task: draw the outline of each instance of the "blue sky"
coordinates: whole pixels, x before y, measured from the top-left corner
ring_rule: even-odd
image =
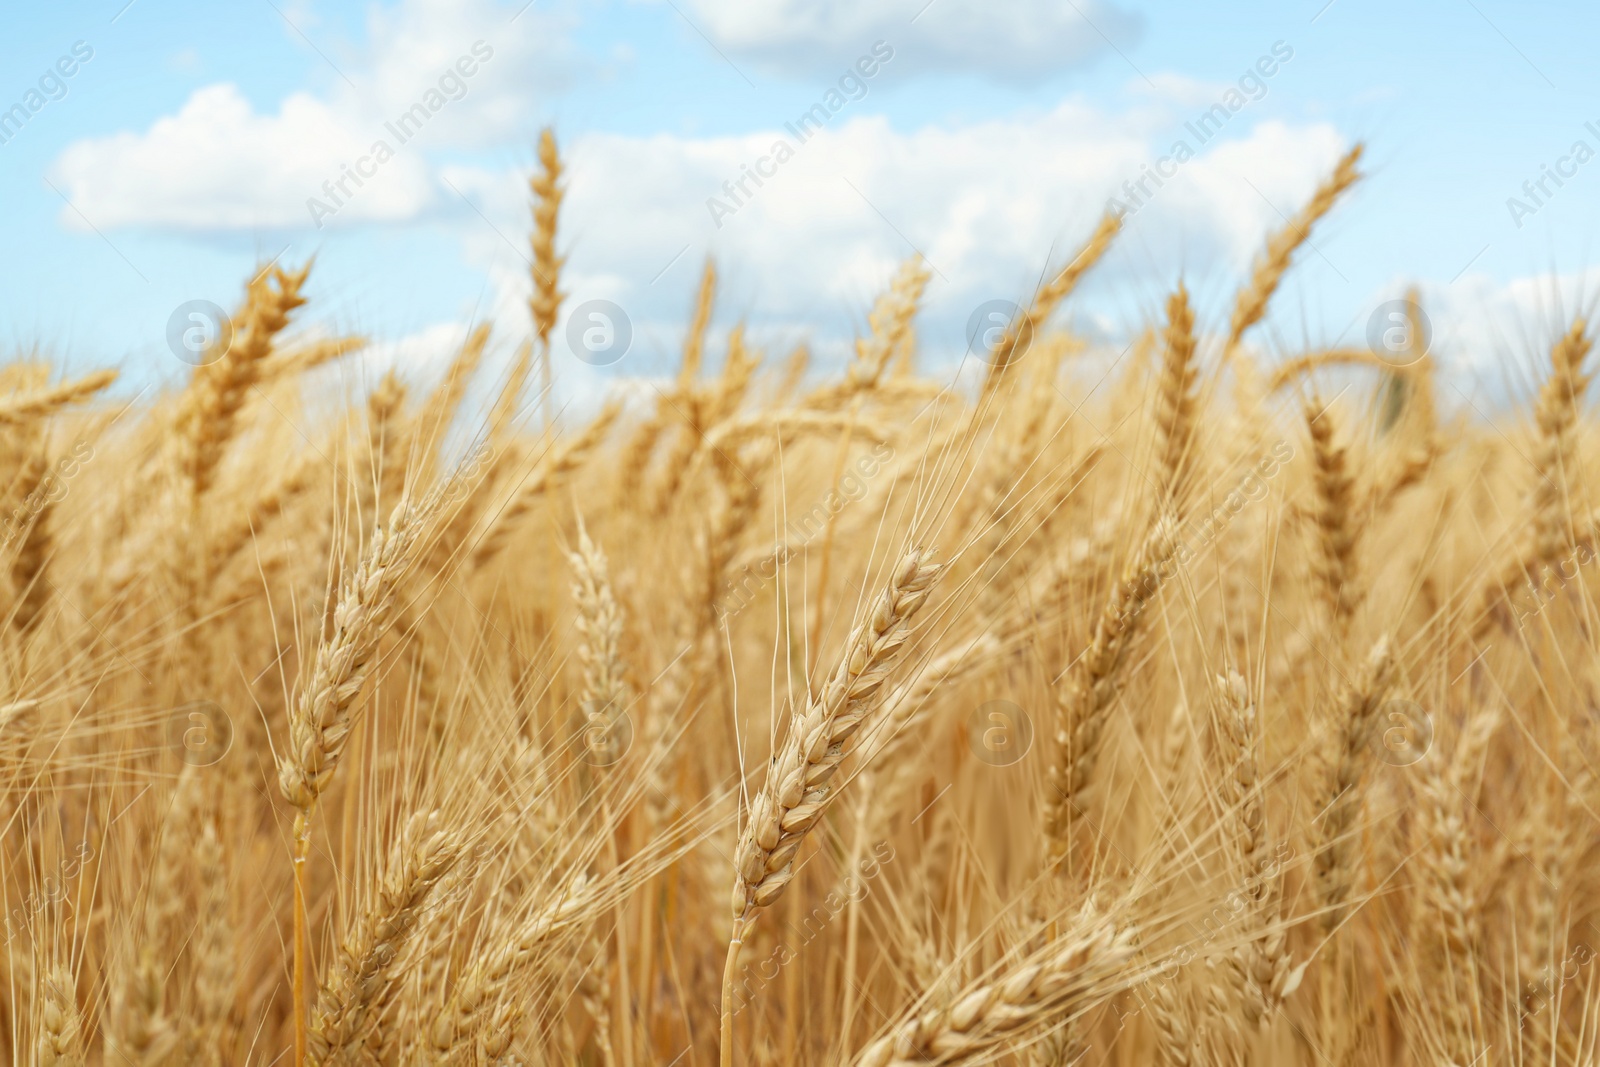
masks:
[[[1362,341],[1367,313],[1414,281],[1423,286],[1441,355],[1481,373],[1507,353],[1523,357],[1596,288],[1591,268],[1600,209],[1600,160],[1575,161],[1576,141],[1600,152],[1600,87],[1590,53],[1600,19],[1594,5],[1473,0],[1190,4],[1056,0],[567,2],[248,0],[222,5],[166,0],[60,1],[12,10],[0,47],[0,108],[46,100],[0,147],[0,181],[11,253],[0,262],[0,327],[9,346],[47,349],[73,365],[121,364],[132,381],[165,380],[186,370],[165,347],[166,322],[175,306],[200,297],[232,308],[255,265],[317,256],[304,327],[372,337],[371,367],[392,359],[429,374],[472,321],[491,320],[502,353],[526,334],[526,181],[539,128],[554,123],[572,171],[563,231],[570,307],[603,297],[623,307],[635,330],[629,356],[601,372],[557,351],[566,391],[599,390],[611,376],[663,373],[671,361],[701,259],[714,253],[724,274],[717,328],[742,320],[774,355],[804,339],[825,359],[842,359],[877,290],[914,249],[935,267],[919,331],[932,360],[956,359],[971,309],[989,298],[1023,298],[1047,265],[1068,257],[1123,182],[1139,176],[1273,49],[1291,54],[1132,218],[1117,249],[1063,317],[1092,337],[1127,335],[1182,275],[1216,327],[1253,252],[1355,139],[1367,141],[1369,178],[1316,235],[1257,340],[1270,353]],[[384,138],[393,154],[319,229],[306,202]],[[802,144],[785,129],[877,47],[893,55],[850,81],[821,132]],[[492,54],[452,81],[422,130],[402,146],[384,130],[474,51]],[[783,137],[794,152],[730,214],[707,206]],[[1522,187],[1559,163],[1571,175],[1533,201]],[[1534,209],[1513,219],[1508,197]]]

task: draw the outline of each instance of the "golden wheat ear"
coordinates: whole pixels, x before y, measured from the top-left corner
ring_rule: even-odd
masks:
[[[295,692],[288,712],[289,732],[286,748],[279,760],[278,777],[281,792],[295,810],[292,844],[294,883],[294,974],[296,1059],[303,1062],[308,1052],[308,998],[311,981],[307,920],[308,866],[315,809],[339,766],[351,736],[358,699],[375,665],[377,650],[394,606],[398,585],[421,548],[428,523],[438,509],[443,493],[437,490],[416,505],[403,499],[391,513],[388,524],[376,529],[357,567],[342,583],[327,637],[318,644],[309,676]]]
[[[1357,675],[1342,687],[1331,724],[1331,742],[1319,798],[1320,820],[1316,829],[1317,849],[1313,862],[1315,883],[1324,909],[1323,922],[1327,930],[1336,928],[1347,912],[1347,903],[1354,881],[1357,855],[1356,842],[1351,840],[1364,806],[1364,785],[1373,760],[1372,741],[1380,710],[1396,679],[1397,665],[1392,641],[1383,636],[1373,645],[1366,662]]]
[[[46,971],[40,978],[38,996],[39,1007],[38,1032],[34,1050],[38,1067],[85,1067],[82,1041],[84,1022],[77,1000],[75,978],[65,967],[57,965]]]
[[[1261,321],[1273,296],[1299,248],[1308,241],[1316,224],[1329,213],[1337,202],[1362,176],[1357,168],[1365,147],[1358,142],[1337,163],[1332,174],[1318,187],[1310,201],[1282,228],[1270,237],[1263,253],[1257,260],[1248,283],[1237,296],[1225,348],[1230,355],[1248,330]]]
[[[1072,846],[1074,830],[1083,818],[1084,795],[1099,757],[1104,729],[1121,684],[1121,674],[1130,643],[1140,628],[1146,609],[1157,596],[1171,568],[1175,542],[1171,524],[1159,519],[1151,528],[1099,616],[1087,650],[1071,665],[1057,699],[1057,726],[1054,758],[1048,769],[1044,832],[1052,861],[1064,857]]]
[[[384,1010],[397,994],[404,954],[422,922],[431,896],[463,855],[458,833],[442,825],[437,812],[413,816],[395,846],[374,899],[365,906],[350,934],[344,939],[328,979],[323,983],[308,1028],[306,1063],[315,1067],[346,1061],[348,1050],[363,1046]]]
[[[529,186],[533,199],[532,261],[530,266],[533,288],[529,306],[540,357],[540,385],[545,429],[550,427],[553,386],[553,363],[550,337],[559,316],[561,305],[566,295],[560,288],[561,274],[567,260],[556,252],[557,221],[566,190],[562,182],[564,169],[552,129],[546,126],[541,132],[538,148],[540,171],[530,178]],[[497,427],[515,405],[526,379],[531,348],[520,348],[491,423]]]
[[[1314,533],[1316,544],[1313,571],[1319,592],[1327,607],[1334,634],[1341,635],[1346,631],[1362,597],[1357,570],[1357,549],[1361,526],[1356,510],[1357,496],[1353,466],[1348,455],[1348,446],[1337,438],[1337,416],[1331,407],[1309,404],[1305,411],[1311,446],[1316,496]]]
[[[1040,332],[1056,309],[1077,287],[1084,276],[1106,253],[1122,227],[1121,215],[1109,212],[1101,217],[1095,229],[1076,255],[1046,284],[1036,292],[1030,306],[1012,321],[985,359],[989,369],[983,385],[978,406],[980,411],[986,409],[988,400],[996,391],[1012,366]]]
[[[1195,363],[1196,343],[1193,313],[1186,290],[1181,284],[1168,301],[1166,326],[1163,332],[1163,363],[1157,389],[1157,413],[1158,482],[1163,504],[1181,505],[1184,494],[1184,481],[1193,463],[1192,449],[1197,403],[1194,393],[1197,370]]]
[[[733,984],[741,946],[758,911],[774,904],[792,881],[800,848],[838,792],[831,779],[856,743],[863,721],[882,702],[881,690],[910,635],[910,621],[926,602],[944,568],[917,547],[900,557],[885,588],[866,615],[857,622],[830,677],[791,722],[785,740],[773,758],[764,787],[753,800],[737,847],[735,879],[731,899],[734,923],[725,966],[722,1002],[722,1061],[732,1063]]]
[[[45,418],[70,405],[82,402],[109,387],[118,377],[118,371],[108,369],[97,371],[59,386],[15,394],[0,401],[0,426],[20,426]]]
[[[1023,1038],[1076,1019],[1128,986],[1134,973],[1130,965],[1137,945],[1135,930],[1107,916],[1090,915],[1043,948],[958,993],[949,1007],[912,1015],[895,1024],[890,1033],[867,1046],[854,1060],[855,1067],[910,1067],[921,1064],[955,1065],[993,1062],[995,1054]]]
[[[179,396],[176,416],[178,467],[195,499],[203,496],[212,486],[226,449],[235,437],[240,410],[274,354],[277,338],[288,325],[291,314],[307,302],[301,291],[312,265],[309,261],[295,274],[274,266],[259,273],[248,284],[245,305],[233,327],[229,346],[196,368],[185,391]]]

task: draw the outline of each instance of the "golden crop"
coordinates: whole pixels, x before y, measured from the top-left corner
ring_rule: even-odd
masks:
[[[717,275],[707,263],[675,381],[578,422],[549,412],[550,338],[564,299],[556,237],[563,167],[547,135],[534,194],[532,332],[499,382],[480,372],[489,329],[468,336],[439,384],[420,396],[393,373],[329,403],[360,339],[294,340],[316,306],[308,271],[273,267],[251,281],[231,335],[174,394],[127,404],[102,399],[110,373],[53,385],[51,367],[20,361],[0,370],[1,531],[10,584],[0,582],[0,890],[6,910],[0,1046],[15,1064],[864,1064],[1580,1065],[1596,1063],[1597,638],[1589,330],[1581,318],[1557,338],[1530,417],[1452,411],[1429,353],[1314,352],[1272,362],[1251,339],[1305,237],[1358,177],[1358,148],[1266,249],[1214,331],[1178,284],[1161,318],[1117,360],[1050,325],[1120,229],[1108,216],[986,352],[979,386],[962,390],[919,370],[915,319],[929,272],[914,258],[893,278],[842,376],[809,374],[805,349],[770,360],[733,328],[721,353],[707,351]]]

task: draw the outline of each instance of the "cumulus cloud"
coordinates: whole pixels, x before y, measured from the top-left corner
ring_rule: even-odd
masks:
[[[768,330],[798,337],[803,324],[861,322],[872,295],[912,250],[924,252],[935,270],[922,339],[931,349],[960,352],[966,318],[979,302],[994,298],[1025,299],[1047,264],[1060,265],[1075,249],[1125,180],[1137,178],[1171,128],[1152,113],[1109,113],[1070,101],[1048,113],[963,126],[897,131],[882,117],[864,116],[816,132],[802,144],[785,128],[736,137],[588,135],[569,146],[571,184],[562,225],[573,237],[568,275],[569,307],[594,296],[617,301],[639,323],[681,324],[698,265],[710,253],[723,267],[725,307]],[[1150,261],[1244,269],[1268,230],[1282,223],[1272,204],[1291,208],[1306,198],[1346,145],[1333,128],[1268,122],[1213,142],[1130,219],[1121,246],[1099,273],[1102,280],[1142,280]],[[497,279],[501,302],[514,317],[527,289],[527,269],[496,231],[519,232],[527,216],[523,175],[462,167],[449,176],[494,223],[466,216],[470,258]],[[677,342],[676,325],[658,335],[645,327],[635,332],[669,358]],[[779,143],[791,145],[793,156],[776,163]],[[769,171],[759,186],[746,174]],[[1140,257],[1118,258],[1136,247]]]
[[[1592,316],[1596,309],[1596,294],[1600,292],[1600,267],[1580,271],[1521,277],[1503,281],[1482,273],[1469,273],[1450,283],[1422,281],[1419,286],[1422,306],[1432,329],[1432,352],[1444,366],[1474,370],[1511,385],[1537,383],[1549,372],[1549,346],[1569,328],[1575,315]],[[1371,299],[1373,306],[1402,294],[1415,280],[1399,279]]]
[[[340,176],[340,167],[362,156],[368,145],[334,108],[309,94],[294,94],[285,100],[276,114],[258,114],[234,85],[220,84],[198,89],[175,115],[157,120],[145,133],[126,133],[71,144],[57,160],[56,173],[74,203],[104,228],[137,225],[199,231],[302,226],[308,223],[307,196],[322,196],[321,183]],[[388,220],[409,218],[423,208],[434,194],[423,160],[412,154],[391,160],[380,178],[350,202],[347,219]],[[76,212],[66,212],[63,222],[82,227]]]
[[[393,10],[373,9],[365,48],[338,61],[351,80],[334,79],[326,94],[294,93],[282,101],[275,113],[259,113],[232,84],[215,84],[196,90],[176,114],[159,119],[146,130],[76,141],[56,160],[53,176],[83,213],[102,227],[133,226],[223,231],[312,225],[311,197],[337,210],[314,218],[324,224],[411,219],[432,205],[438,195],[424,153],[430,149],[482,147],[521,133],[538,101],[565,83],[572,69],[564,19],[530,10],[511,20],[516,11],[487,0],[405,0]],[[345,176],[349,167],[367,172],[360,184]],[[75,212],[63,210],[64,224],[82,226]],[[331,194],[323,185],[343,180],[343,189]]]
[[[570,17],[543,12],[538,4],[519,11],[521,2],[508,6],[489,0],[406,0],[392,10],[374,7],[368,21],[368,37],[356,90],[337,82],[335,105],[373,125],[392,120],[440,82],[475,42],[483,41],[494,54],[465,79],[465,95],[449,103],[446,123],[430,124],[426,137],[429,146],[470,148],[492,146],[528,132],[527,124],[538,103],[570,84],[579,62],[567,39],[575,24]]]
[[[1109,50],[1108,39],[1124,51],[1136,43],[1142,25],[1138,16],[1107,2],[1061,3],[1057,0],[1016,0],[1002,5],[978,0],[783,0],[753,4],[743,0],[692,0],[691,9],[699,25],[722,50],[785,74],[814,74],[852,61],[874,41],[883,40],[896,49],[897,72],[968,72],[1010,82],[1033,83]]]

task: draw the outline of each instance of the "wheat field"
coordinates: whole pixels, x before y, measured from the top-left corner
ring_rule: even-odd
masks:
[[[320,334],[312,265],[272,265],[248,281],[230,338],[166,394],[121,395],[110,371],[73,379],[30,357],[0,369],[6,589],[0,640],[0,877],[6,914],[0,1045],[9,1064],[861,1064],[1579,1065],[1600,1062],[1596,937],[1596,504],[1589,496],[1591,336],[1581,315],[1554,329],[1530,395],[1492,418],[1456,397],[1415,329],[1400,351],[1268,352],[1258,328],[1302,245],[1360,176],[1358,146],[1263,250],[1225,308],[1199,308],[1175,277],[1163,310],[1123,351],[1102,352],[1057,324],[1120,227],[1108,215],[955,380],[922,364],[915,325],[930,270],[913,256],[879,297],[843,374],[814,370],[805,351],[762,353],[737,325],[712,346],[718,276],[709,261],[689,307],[675,379],[552,413],[551,336],[562,310],[561,157],[547,132],[531,184],[533,289],[526,340],[472,331],[436,384],[359,374],[362,340]],[[517,347],[506,374],[484,374],[485,351],[501,339]]]

